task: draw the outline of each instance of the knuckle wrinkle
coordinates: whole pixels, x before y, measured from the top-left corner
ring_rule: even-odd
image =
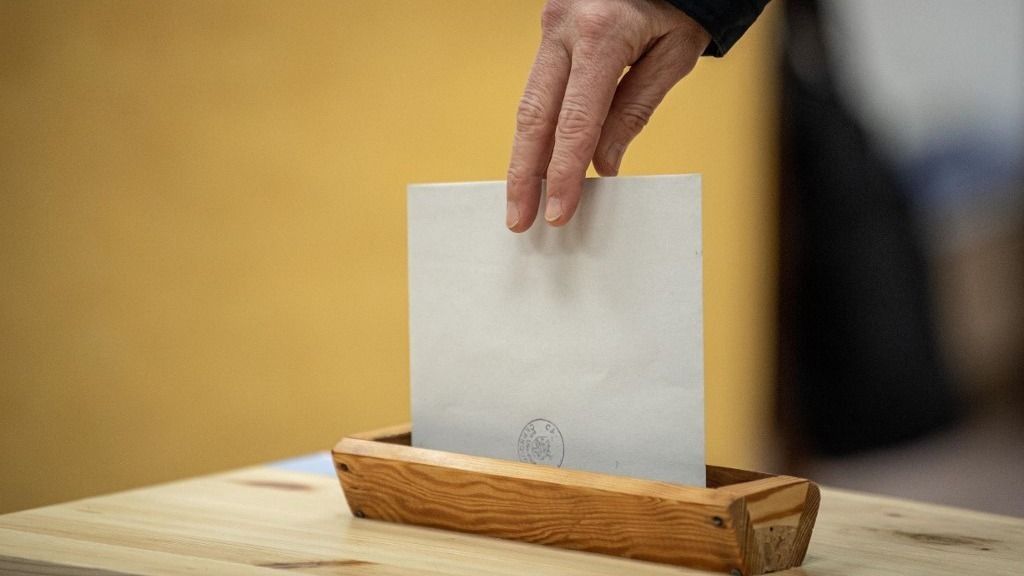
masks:
[[[564,1],[553,0],[546,3],[541,14],[541,22],[542,30],[554,30],[560,27],[564,22],[568,14],[568,7]]]
[[[624,106],[621,111],[621,121],[625,127],[635,133],[639,133],[647,124],[652,116],[654,111],[654,107],[647,104],[634,103],[629,105]]]
[[[600,128],[599,124],[595,123],[590,113],[581,105],[566,101],[563,105],[558,121],[558,134],[564,136],[576,136],[583,135]]]
[[[531,93],[528,93],[523,96],[518,107],[516,117],[517,128],[521,131],[532,131],[545,125],[547,116],[543,107],[540,103],[539,98]]]
[[[594,2],[586,5],[578,11],[574,18],[576,28],[580,37],[586,39],[600,39],[608,36],[610,32],[616,29],[616,14],[613,6],[604,2]]]

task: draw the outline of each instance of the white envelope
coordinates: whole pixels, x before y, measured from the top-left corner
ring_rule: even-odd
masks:
[[[702,304],[701,182],[699,175],[589,179],[578,212],[566,227],[552,229],[540,216],[527,233],[514,234],[504,227],[505,182],[411,185],[408,190],[408,246],[413,443],[420,447],[700,486],[705,484]]]

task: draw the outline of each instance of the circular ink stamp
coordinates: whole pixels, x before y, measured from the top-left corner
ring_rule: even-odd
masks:
[[[525,426],[520,434],[518,442],[518,454],[520,461],[551,466],[561,467],[564,457],[564,442],[561,432],[555,424],[545,419],[534,419]]]

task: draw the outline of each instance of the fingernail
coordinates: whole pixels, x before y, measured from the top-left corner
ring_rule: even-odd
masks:
[[[519,210],[516,204],[511,201],[507,201],[507,209],[506,224],[509,229],[513,229],[519,222],[520,218]]]
[[[606,163],[613,168],[613,173],[617,176],[622,159],[625,146],[620,143],[610,145],[606,158]]]
[[[557,197],[550,197],[547,201],[545,212],[545,219],[549,222],[554,222],[561,218],[562,214],[561,200]]]

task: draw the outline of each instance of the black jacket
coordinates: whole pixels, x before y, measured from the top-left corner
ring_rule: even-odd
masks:
[[[708,32],[712,39],[704,55],[723,56],[756,19],[769,0],[666,0],[671,4],[682,10],[702,26]]]

